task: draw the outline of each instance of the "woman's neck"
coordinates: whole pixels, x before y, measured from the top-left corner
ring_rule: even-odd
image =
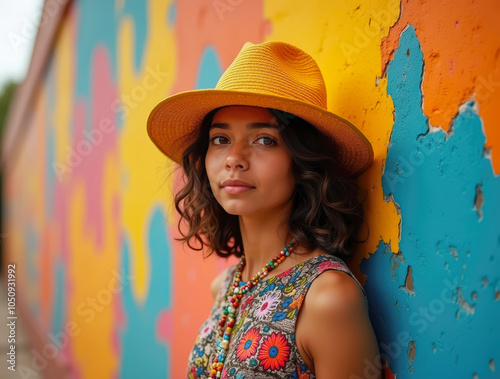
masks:
[[[276,212],[271,215],[267,215],[262,217],[249,217],[239,216],[239,222],[246,261],[246,265],[242,276],[242,280],[247,281],[257,273],[287,245],[290,241],[288,230],[288,225],[282,223],[284,214],[280,212]]]

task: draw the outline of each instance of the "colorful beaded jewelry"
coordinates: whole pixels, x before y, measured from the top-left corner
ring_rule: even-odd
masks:
[[[291,241],[288,246],[278,253],[278,255],[267,263],[258,273],[245,284],[240,287],[241,276],[246,263],[244,254],[241,258],[236,268],[232,285],[229,290],[229,303],[224,309],[223,314],[219,323],[220,329],[219,335],[221,339],[217,344],[217,353],[212,365],[210,376],[212,378],[219,378],[221,377],[227,352],[232,335],[236,317],[236,313],[242,298],[248,291],[258,283],[289,256],[293,250],[294,241]]]

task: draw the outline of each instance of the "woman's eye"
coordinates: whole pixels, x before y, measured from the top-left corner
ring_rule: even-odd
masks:
[[[276,144],[276,140],[274,138],[268,137],[261,137],[257,139],[258,143],[262,145],[269,146],[274,145]]]
[[[210,142],[216,145],[226,144],[230,141],[225,137],[221,136],[215,136],[210,139]]]

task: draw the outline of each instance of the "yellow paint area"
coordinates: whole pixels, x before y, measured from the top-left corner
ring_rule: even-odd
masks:
[[[97,245],[95,228],[85,222],[88,201],[84,183],[80,181],[76,186],[70,201],[69,217],[70,223],[69,247],[72,253],[69,264],[69,276],[71,285],[68,291],[69,321],[64,326],[64,330],[71,339],[74,357],[82,378],[109,378],[114,377],[118,362],[113,342],[112,333],[116,326],[115,303],[121,296],[124,286],[131,283],[122,283],[117,269],[120,247],[120,226],[113,214],[113,206],[102,207],[103,214],[98,217],[103,218],[102,246]],[[104,161],[102,196],[102,204],[113,204],[119,192],[118,183],[119,174],[116,169],[118,164],[112,155],[108,155]]]
[[[132,18],[125,18],[119,28],[117,39],[118,43],[117,52],[118,71],[117,80],[121,103],[117,109],[117,119],[121,126],[119,145],[122,170],[120,174],[123,218],[123,229],[130,243],[131,259],[131,272],[136,278],[133,289],[136,298],[144,300],[147,294],[150,271],[149,253],[146,251],[147,247],[148,232],[144,226],[149,224],[148,220],[153,207],[158,204],[162,207],[167,206],[165,213],[173,221],[172,192],[173,176],[168,174],[174,169],[173,165],[151,142],[146,133],[146,123],[148,115],[158,101],[167,96],[175,77],[175,44],[173,32],[166,24],[166,17],[171,1],[149,1],[147,10],[148,36],[142,59],[143,64],[138,73],[134,72],[135,50],[136,43],[134,39],[134,23]]]
[[[282,0],[265,1],[265,16],[272,23],[272,31],[265,40],[282,40],[298,46],[313,56],[322,70],[327,88],[329,110],[353,122],[366,136],[372,143],[375,158],[372,167],[360,177],[360,183],[368,192],[368,198],[365,204],[366,218],[370,228],[369,239],[356,254],[357,262],[375,252],[381,239],[390,244],[392,252],[398,252],[400,218],[393,203],[384,201],[381,181],[383,166],[393,124],[393,103],[386,91],[387,79],[382,77],[380,44],[382,39],[399,17],[399,1],[395,0],[329,2],[325,1],[310,2]]]

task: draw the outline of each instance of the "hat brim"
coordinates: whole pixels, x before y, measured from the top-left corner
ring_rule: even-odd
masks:
[[[358,175],[369,167],[373,160],[373,150],[371,144],[361,132],[349,121],[335,114],[310,104],[297,100],[275,96],[263,93],[207,89],[182,92],[167,98],[157,104],[150,114],[147,123],[147,131],[150,138],[162,152],[177,163],[181,163],[182,152],[187,148],[188,141],[184,137],[191,134],[195,129],[199,128],[206,114],[216,108],[234,105],[253,106],[276,109],[296,115],[313,125],[321,132],[335,141],[339,148],[338,163],[345,172],[350,175]]]

